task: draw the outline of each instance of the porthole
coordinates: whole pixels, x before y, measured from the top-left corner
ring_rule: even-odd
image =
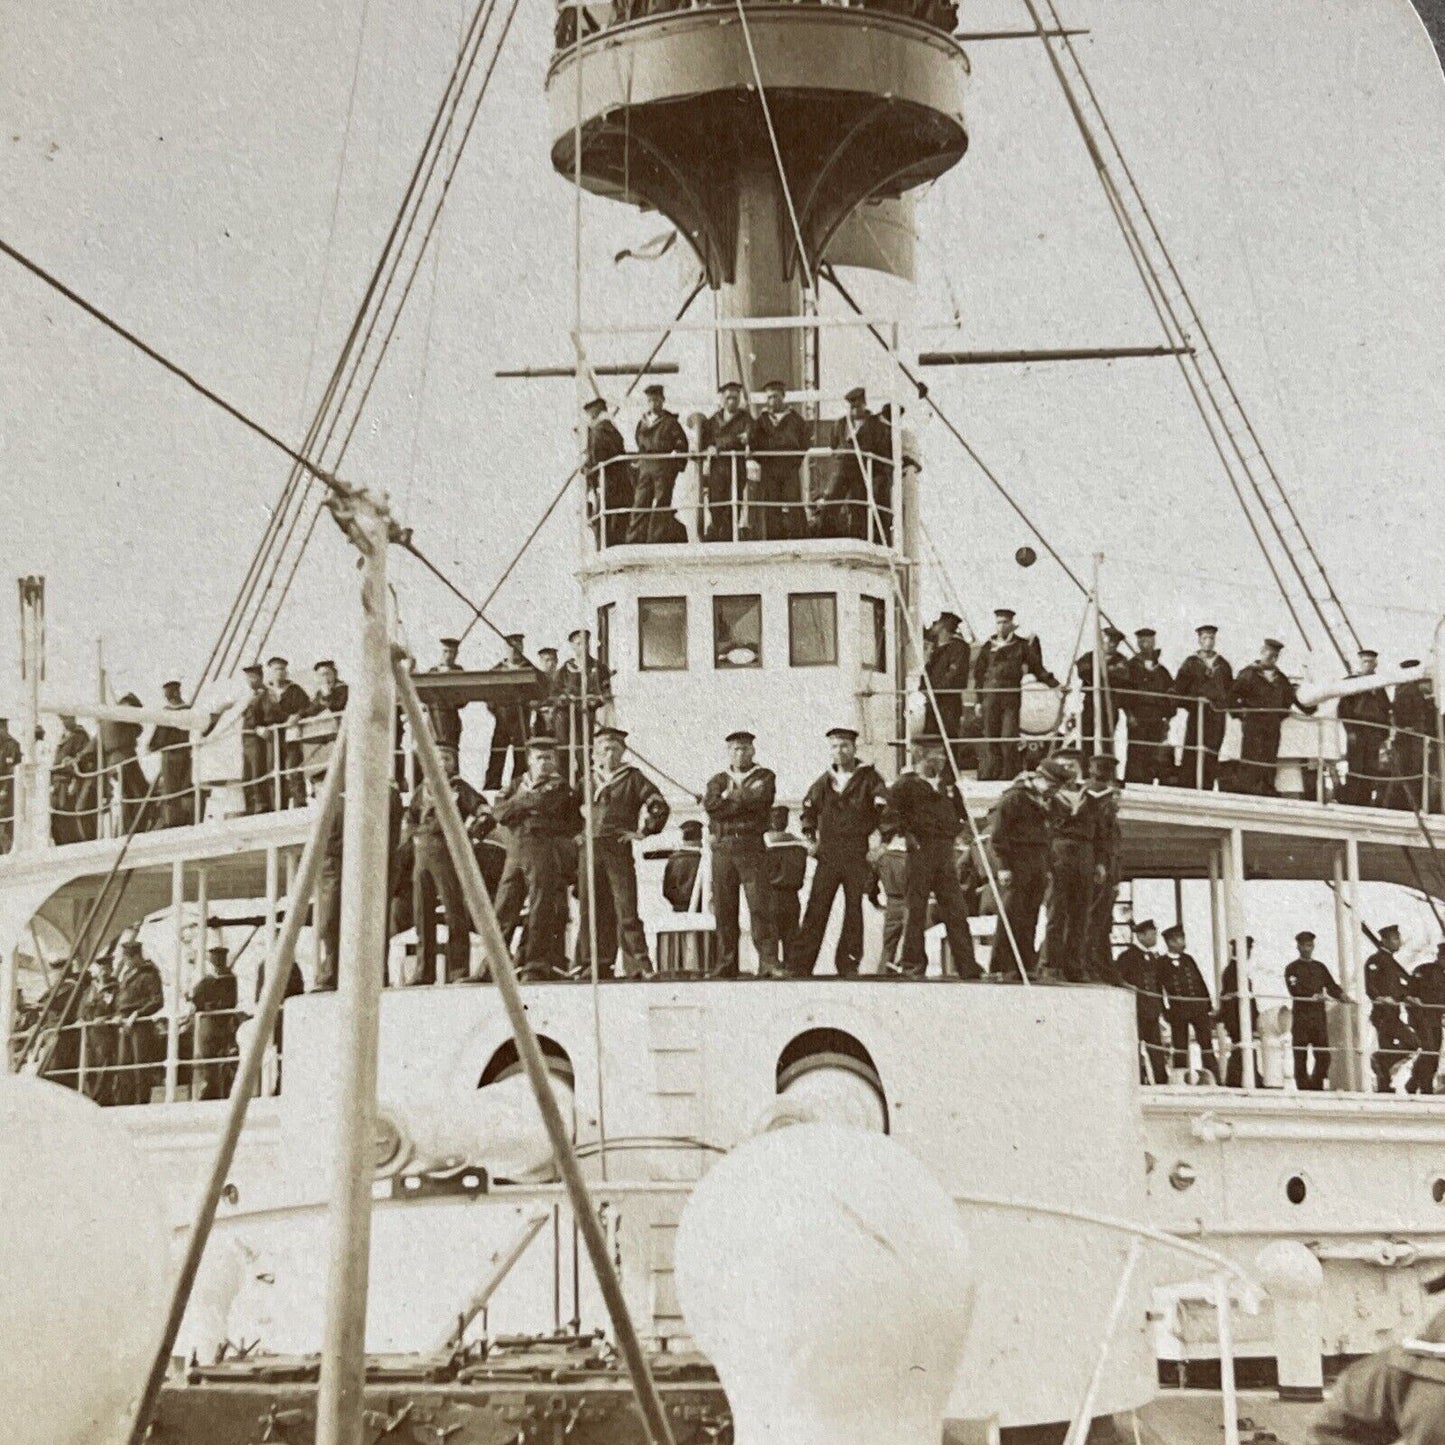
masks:
[[[1435,1176],[1430,1185],[1431,1197],[1436,1204],[1445,1204],[1445,1176]]]
[[[1288,1179],[1285,1186],[1285,1194],[1288,1201],[1294,1205],[1302,1204],[1307,1196],[1308,1186],[1306,1179],[1302,1174],[1295,1174]]]

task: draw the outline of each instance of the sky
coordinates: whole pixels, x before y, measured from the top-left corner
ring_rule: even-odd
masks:
[[[1300,514],[1364,635],[1390,659],[1427,648],[1445,574],[1439,479],[1445,459],[1445,289],[1440,286],[1439,217],[1445,213],[1445,88],[1427,36],[1406,0],[1074,0],[1064,7],[1111,122]],[[461,0],[257,0],[244,7],[200,7],[178,0],[94,0],[83,8],[0,0],[0,233],[285,438],[302,436],[409,173],[465,20]],[[153,699],[169,675],[194,683],[288,470],[282,458],[8,262],[0,265],[0,479],[8,571],[47,576],[49,679],[56,690],[92,692],[100,641],[114,687]],[[551,171],[544,85],[552,12],[533,2],[521,7],[429,255],[343,474],[384,490],[420,544],[474,596],[488,592],[570,469],[575,452],[571,382],[496,380],[497,368],[568,361],[572,320],[572,188]],[[1303,656],[1170,361],[930,372],[933,393],[1077,572],[1102,552],[1102,600],[1124,626],[1154,625],[1173,664],[1203,619],[1222,625],[1221,649],[1240,662],[1272,631]],[[919,201],[918,287],[856,275],[869,310],[902,316],[906,348],[1149,345],[1160,338],[1040,47],[1016,41],[974,45],[965,100],[970,153]],[[929,610],[957,601],[976,626],[1000,603],[1016,607],[1058,671],[1077,630],[1082,599],[1047,560],[1022,571],[1013,553],[1032,539],[936,423],[921,425],[925,519],[949,576],[926,581]],[[613,263],[614,252],[658,234],[659,220],[589,196],[582,204],[583,320],[663,324],[686,291],[685,263]],[[299,666],[352,653],[354,576],[346,543],[324,518],[272,641]],[[558,642],[577,613],[575,512],[561,508],[495,599],[495,622]],[[405,557],[393,571],[405,631],[428,661],[433,637],[465,625],[469,613]],[[883,382],[887,361],[841,344],[825,358],[825,386]],[[695,343],[675,345],[677,396],[705,400],[713,385]],[[967,24],[1027,24],[1018,0],[969,0]],[[0,708],[17,703],[16,628],[0,625]],[[598,359],[636,360],[637,337],[595,340]],[[500,650],[482,635],[470,659],[485,664]]]

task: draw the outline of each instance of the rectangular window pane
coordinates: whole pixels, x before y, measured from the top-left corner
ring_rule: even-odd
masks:
[[[789,631],[790,665],[795,667],[837,664],[837,632],[836,595],[831,593],[809,593],[789,595]]]
[[[757,595],[716,596],[713,601],[714,641],[714,667],[725,669],[759,667],[762,661],[761,618],[761,597]]]
[[[604,666],[611,667],[611,652],[610,639],[614,604],[607,603],[597,609],[597,654],[600,661]]]
[[[860,626],[860,658],[864,669],[879,672],[887,672],[887,650],[886,605],[882,599],[864,595],[861,597]]]
[[[638,605],[639,644],[639,666],[641,670],[682,670],[687,668],[687,606],[685,597],[666,597],[662,598],[639,598]]]

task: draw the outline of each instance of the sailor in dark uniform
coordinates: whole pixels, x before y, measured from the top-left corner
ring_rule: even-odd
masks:
[[[1286,967],[1284,976],[1286,987],[1292,1001],[1291,1035],[1296,1086],[1303,1091],[1322,1091],[1328,1077],[1331,1060],[1326,1012],[1326,998],[1344,1003],[1343,992],[1326,965],[1314,957],[1316,934],[1307,930],[1296,934],[1298,957]]]
[[[1179,707],[1186,711],[1185,745],[1178,771],[1178,782],[1181,786],[1213,789],[1217,778],[1219,750],[1223,740],[1228,710],[1234,687],[1234,675],[1230,663],[1216,651],[1217,627],[1207,623],[1195,629],[1199,648],[1182,663],[1175,678],[1174,691]]]
[[[182,826],[196,821],[190,732],[185,729],[162,724],[154,726],[148,746],[150,752],[160,753],[161,771],[159,794],[160,827]],[[180,681],[172,680],[163,685],[165,709],[171,711],[185,710]]]
[[[668,855],[664,866],[662,894],[674,912],[687,912],[692,907],[702,855],[703,824],[699,820],[690,819],[683,822],[680,829],[682,844]],[[705,908],[707,900],[700,900]]]
[[[141,725],[131,722],[103,722],[99,728],[107,775],[107,795],[113,778],[118,779],[121,802],[121,824],[126,833],[151,824],[155,811],[146,809],[145,802],[150,786],[137,758],[137,748],[142,730]],[[5,773],[5,734],[0,729],[0,826],[8,819],[3,788]],[[129,691],[119,699],[118,706],[137,708],[141,706],[140,698]],[[4,834],[0,831],[0,842],[4,842]],[[16,760],[20,754],[16,744]]]
[[[882,514],[891,506],[891,474],[892,440],[888,423],[868,411],[865,388],[858,386],[845,393],[848,413],[832,422],[828,442],[832,455],[832,477],[820,507],[820,531],[823,536],[865,539],[870,535],[870,494]]]
[[[319,716],[327,712],[338,717],[345,711],[349,697],[349,685],[339,679],[339,674],[335,662],[329,658],[315,662],[313,670],[317,677],[319,685],[308,709],[307,716]]]
[[[97,834],[97,760],[95,742],[88,731],[73,717],[61,717],[63,732],[57,743],[50,767],[51,823],[52,837],[57,844],[93,840]]]
[[[1097,981],[1113,982],[1112,932],[1114,908],[1120,878],[1122,843],[1122,831],[1119,819],[1121,786],[1117,777],[1117,758],[1105,751],[1089,758],[1089,777],[1086,790],[1099,814],[1095,850],[1095,881],[1090,900],[1088,928],[1089,950],[1087,971]]]
[[[1392,1076],[1395,1069],[1418,1048],[1418,1039],[1403,1017],[1402,1008],[1409,991],[1410,976],[1397,961],[1396,956],[1402,944],[1399,926],[1392,924],[1378,931],[1378,949],[1367,959],[1364,971],[1365,991],[1370,1004],[1370,1022],[1376,1033],[1376,1047],[1371,1059],[1377,1092],[1392,1093]]]
[[[227,1098],[236,1071],[238,1014],[238,982],[229,962],[229,952],[224,945],[216,945],[207,950],[209,970],[193,987],[190,998],[194,1009],[194,1057],[200,1061],[193,1079],[193,1098]]]
[[[755,492],[762,505],[763,535],[770,540],[788,540],[802,537],[807,527],[800,481],[802,461],[810,440],[807,426],[798,412],[785,404],[786,385],[774,379],[765,385],[766,404],[753,421],[749,437],[749,449],[760,470]]]
[[[467,978],[470,970],[470,936],[473,924],[430,786],[423,780],[412,794],[410,812],[412,849],[413,917],[417,941],[417,982],[436,982],[436,908],[440,905],[447,930],[445,977],[449,983]],[[459,775],[457,753],[453,748],[438,749],[451,786],[453,797],[464,824],[477,825],[484,811],[483,798]]]
[[[718,410],[704,420],[700,437],[705,459],[704,541],[721,542],[764,536],[764,532],[747,479],[747,447],[754,420],[744,404],[742,385],[736,381],[727,381],[719,388],[721,404]]]
[[[156,1066],[165,1056],[165,1042],[157,1027],[157,1017],[164,1005],[164,989],[159,971],[154,963],[144,956],[139,938],[132,933],[123,942],[113,1001],[113,1016],[118,1025],[117,1076],[113,1097],[120,1104],[149,1103],[152,1089],[161,1082],[161,1070]]]
[[[991,815],[989,843],[999,868],[996,875],[1009,928],[998,931],[990,974],[1033,975],[1037,962],[1036,938],[1039,918],[1048,888],[1050,856],[1050,799],[1055,791],[1075,777],[1072,768],[1057,757],[1045,759],[1036,770],[1020,775],[1005,789]],[[1017,960],[1010,946],[1010,935],[1018,950]]]
[[[1125,779],[1131,783],[1173,783],[1175,774],[1173,752],[1168,743],[1170,721],[1179,707],[1173,695],[1174,679],[1160,661],[1154,628],[1141,628],[1135,632],[1137,653],[1128,663],[1125,688],[1119,702],[1127,718],[1128,746]]]
[[[267,777],[269,766],[265,721],[266,694],[263,682],[263,669],[260,664],[250,664],[243,669],[249,689],[241,714],[242,786],[245,814],[256,814],[271,811],[276,805],[275,789]]]
[[[703,805],[710,821],[714,895],[719,955],[714,977],[737,977],[739,972],[739,893],[746,893],[752,939],[762,976],[782,976],[771,892],[767,884],[764,838],[776,791],[775,774],[755,762],[753,733],[739,729],[728,735],[729,767],[708,780]]]
[[[928,633],[928,653],[924,668],[926,684],[922,689],[928,705],[929,730],[940,729],[949,742],[958,762],[958,745],[963,736],[962,717],[964,694],[969,685],[971,652],[968,642],[957,634],[962,620],[952,611],[942,611]]]
[[[434,738],[439,747],[459,749],[462,730],[461,711],[455,704],[444,702],[431,702],[426,707],[429,724]],[[464,670],[458,660],[460,643],[458,638],[446,637],[440,639],[441,660],[427,671],[431,673],[458,672]]]
[[[1016,613],[1010,608],[995,609],[996,632],[979,647],[973,666],[974,686],[980,692],[984,740],[984,757],[979,773],[980,780],[1009,780],[1019,772],[1021,685],[1026,674],[1056,688],[1057,680],[1044,666],[1038,637],[1017,632],[1015,624]]]
[[[890,789],[879,827],[885,840],[902,835],[908,842],[903,936],[899,952],[899,970],[905,977],[922,978],[926,971],[925,936],[930,898],[936,900],[937,915],[945,927],[954,972],[961,978],[972,980],[983,976],[976,961],[969,924],[968,905],[958,877],[956,849],[958,836],[967,828],[965,805],[947,768],[943,739],[935,733],[914,738],[914,766],[904,771]]]
[[[1416,968],[1410,976],[1407,992],[1409,1004],[1409,1019],[1420,1044],[1420,1052],[1415,1059],[1406,1092],[1418,1094],[1433,1094],[1435,1078],[1439,1071],[1442,1036],[1442,1019],[1445,1009],[1445,942],[1437,947],[1437,956]]]
[[[1241,717],[1241,791],[1269,797],[1275,793],[1275,776],[1282,724],[1294,709],[1311,714],[1316,709],[1300,707],[1294,684],[1277,666],[1284,644],[1276,639],[1266,637],[1259,660],[1241,669],[1232,688],[1231,707]]]
[[[770,811],[768,829],[764,836],[767,878],[784,970],[793,975],[800,973],[797,957],[799,937],[800,895],[806,876],[808,857],[807,843],[788,829],[789,809],[775,805]]]
[[[13,845],[16,801],[15,772],[22,762],[23,752],[17,739],[9,731],[7,718],[0,718],[0,853],[8,852]]]
[[[606,548],[618,545],[625,541],[633,500],[633,481],[630,463],[626,459],[626,445],[621,433],[608,414],[608,404],[602,397],[594,397],[585,404],[587,427],[584,469],[587,489],[589,515],[593,518],[593,534]]]
[[[1095,751],[1096,731],[1100,750],[1113,753],[1119,706],[1130,682],[1131,670],[1130,661],[1120,650],[1125,634],[1116,627],[1108,626],[1103,630],[1104,650],[1098,685],[1100,708],[1096,716],[1095,698],[1096,650],[1085,653],[1076,660],[1075,667],[1081,689],[1083,704],[1080,720],[1079,747],[1085,758]]]
[[[1184,950],[1186,939],[1184,927],[1176,924],[1165,930],[1163,936],[1167,952],[1159,967],[1159,979],[1164,994],[1166,1014],[1169,1024],[1174,1068],[1182,1070],[1189,1069],[1189,1045],[1191,1034],[1199,1046],[1202,1066],[1217,1083],[1222,1077],[1213,1045],[1212,1029],[1213,1007],[1209,989],[1195,960]]]
[[[519,703],[498,703],[491,708],[494,718],[494,726],[490,744],[488,762],[483,788],[489,792],[501,789],[509,753],[511,757],[511,781],[519,778],[525,766],[526,707]],[[523,672],[532,670],[525,656],[523,633],[506,634],[507,653],[496,665],[496,670]]]
[[[525,901],[528,920],[521,951],[521,975],[528,980],[562,977],[566,975],[565,936],[568,887],[576,878],[576,838],[583,824],[578,794],[561,778],[555,741],[543,736],[526,740],[527,770],[511,784],[493,810],[497,822],[511,832],[507,864],[496,894],[496,915],[504,937],[510,937],[517,927]]]
[[[1089,920],[1094,898],[1106,879],[1103,852],[1105,820],[1099,797],[1074,777],[1054,792],[1049,801],[1050,847],[1050,886],[1044,956],[1048,969],[1072,982],[1082,981],[1093,973]]]
[[[281,794],[286,807],[303,807],[307,803],[301,740],[293,732],[292,724],[306,714],[311,701],[303,689],[288,677],[288,659],[274,655],[266,661],[267,675],[263,717],[269,732],[272,763],[279,759],[281,770]]]
[[[802,803],[801,828],[817,860],[796,952],[789,971],[805,976],[813,971],[838,890],[843,892],[843,915],[834,962],[838,976],[856,976],[864,949],[862,899],[869,886],[868,846],[887,800],[887,788],[877,769],[857,759],[857,730],[838,726],[826,733],[832,756],[830,767],[811,784]]]
[[[1367,806],[1380,801],[1379,794],[1384,784],[1382,756],[1389,738],[1391,719],[1391,704],[1388,692],[1382,687],[1339,699],[1336,715],[1345,729],[1347,777],[1340,791],[1340,801],[1354,805]],[[1375,673],[1378,663],[1378,653],[1372,649],[1362,649],[1359,654],[1359,670],[1356,676],[1368,676]]]
[[[657,383],[643,388],[649,408],[636,427],[636,451],[633,511],[627,536],[628,543],[657,543],[669,540],[676,525],[673,509],[673,490],[676,479],[686,465],[690,446],[688,438],[676,415],[665,407],[665,389]]]
[[[1440,1313],[1416,1336],[1351,1364],[1339,1376],[1309,1430],[1307,1445],[1436,1445],[1445,1438],[1445,1313]],[[1436,1279],[1425,1286],[1432,1293],[1438,1292],[1443,1281]]]
[[[643,977],[654,972],[640,916],[633,839],[655,836],[666,825],[671,809],[656,784],[635,766],[624,761],[627,733],[619,728],[600,728],[595,735],[591,820],[594,884],[590,895],[595,901],[599,977],[610,977],[620,944],[624,977]],[[589,885],[583,848],[578,890],[580,912],[574,954],[577,971],[591,971],[591,923],[588,910]]]
[[[1398,809],[1427,811],[1431,805],[1425,791],[1425,766],[1426,748],[1435,742],[1437,721],[1432,682],[1428,676],[1417,681],[1402,683],[1396,687],[1392,705],[1392,733],[1390,745],[1392,758],[1392,776],[1386,790],[1387,805]],[[1401,662],[1401,669],[1418,668],[1420,660],[1411,658]]]
[[[1141,1084],[1164,1084],[1168,1082],[1168,1053],[1163,1036],[1164,1000],[1160,980],[1160,959],[1158,953],[1158,929],[1153,919],[1144,919],[1132,924],[1133,941],[1122,950],[1115,962],[1116,974],[1120,983],[1134,993],[1136,1006],[1136,1028],[1141,1051],[1139,1066]]]

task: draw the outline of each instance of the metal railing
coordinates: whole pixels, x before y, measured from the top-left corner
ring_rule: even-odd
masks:
[[[606,3],[578,3],[574,0],[561,0],[554,29],[555,48],[560,52],[576,45],[578,16],[581,20],[583,38],[630,23],[697,10],[732,9],[736,0],[610,0]],[[773,8],[789,5],[818,6],[861,10],[915,21],[946,34],[952,34],[958,26],[959,11],[955,0],[745,0],[750,5],[765,3]]]
[[[873,455],[815,446],[801,451],[759,451],[715,449],[661,454],[627,453],[587,469],[589,530],[599,551],[620,545],[671,543],[707,544],[752,540],[780,541],[853,538],[889,548],[895,545],[899,499],[892,461]],[[678,477],[690,467],[696,475],[697,498],[676,498]]]
[[[180,1101],[227,1098],[240,1055],[239,1032],[252,1015],[247,1009],[187,1010],[176,1033],[179,1048],[174,1062],[168,1058],[169,1016],[166,1012],[131,1018],[118,1016],[81,1019],[60,1027],[58,1043],[43,1077],[76,1090],[102,1106],[131,1106]],[[275,1054],[263,1076],[262,1093],[275,1093],[279,1079],[280,1033],[270,1045]],[[166,1082],[174,1077],[173,1090]]]

